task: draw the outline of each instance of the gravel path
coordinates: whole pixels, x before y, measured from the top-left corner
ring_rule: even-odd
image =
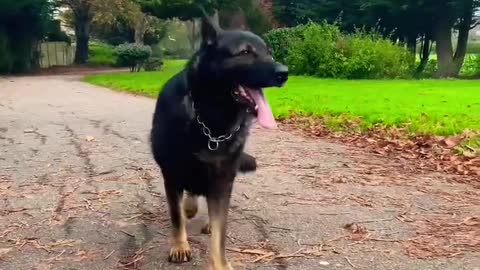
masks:
[[[205,209],[189,225],[189,233],[194,252],[194,262],[178,266],[167,263],[169,225],[161,175],[150,154],[148,140],[154,100],[111,91],[84,83],[74,76],[0,77],[0,270],[86,269],[170,269],[201,270],[206,257],[208,237],[199,233],[206,216]],[[285,131],[269,131],[255,129],[247,149],[258,158],[260,170],[254,175],[240,176],[236,185],[230,214],[228,243],[229,255],[236,269],[370,269],[457,269],[478,270],[480,266],[480,190],[457,181],[452,176],[420,171],[403,159],[387,159],[320,139],[310,139]]]

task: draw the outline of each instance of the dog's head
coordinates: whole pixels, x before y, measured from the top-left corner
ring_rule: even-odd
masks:
[[[288,68],[274,60],[269,49],[264,41],[258,36],[250,32],[241,30],[224,30],[205,18],[202,23],[202,44],[196,63],[198,75],[201,79],[210,81],[210,85],[221,86],[208,90],[216,92],[211,94],[222,97],[227,102],[232,102],[256,116],[259,124],[267,128],[272,128],[276,126],[271,110],[264,96],[263,88],[272,87],[282,87],[288,79]]]

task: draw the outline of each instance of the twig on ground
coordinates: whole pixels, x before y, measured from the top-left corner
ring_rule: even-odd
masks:
[[[128,218],[123,221],[129,221],[139,217],[143,216],[143,212],[142,214],[138,214]]]
[[[383,219],[369,220],[354,222],[358,224],[373,223],[386,221],[390,221],[395,219],[395,217],[391,217],[393,218]]]
[[[271,252],[261,250],[247,249],[243,249],[233,248],[227,248],[227,250],[239,253],[253,255],[262,255],[262,256],[270,253]]]
[[[132,234],[126,231],[122,230],[121,231],[121,232],[131,237],[135,238],[135,235]]]
[[[402,240],[394,239],[387,239],[371,238],[367,238],[364,240],[369,241],[385,242],[399,242]]]
[[[301,248],[295,252],[291,254],[287,254],[283,255],[281,254],[274,256],[271,260],[281,259],[290,258],[301,257],[305,257],[305,254],[298,254],[304,250],[304,248]]]
[[[350,260],[347,256],[344,256],[344,257],[347,262],[352,268],[356,268],[356,267]]]
[[[120,264],[124,267],[127,267],[132,265],[136,265],[136,263],[145,258],[144,257],[143,255],[141,256],[140,256],[136,258],[130,262],[124,264],[122,263]]]
[[[288,231],[292,231],[292,229],[288,228],[286,228],[278,226],[271,226],[271,228],[283,230]]]
[[[113,253],[117,250],[112,250],[108,255],[104,257],[104,260],[107,260],[112,254],[113,256]]]
[[[269,252],[271,253],[268,253],[259,257],[257,257],[254,261],[253,259],[252,263],[256,263],[264,259],[274,256],[276,254],[273,252]]]
[[[67,250],[62,250],[59,254],[54,257],[48,260],[51,262],[58,260],[58,258],[60,258],[66,251]]]

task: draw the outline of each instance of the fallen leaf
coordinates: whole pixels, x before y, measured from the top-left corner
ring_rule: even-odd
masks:
[[[368,230],[366,227],[353,223],[349,223],[344,226],[344,229],[351,233],[350,239],[354,241],[360,241],[365,240],[368,236]]]
[[[11,248],[0,248],[0,260],[2,260],[6,254],[7,254],[13,249]]]
[[[480,225],[480,218],[478,217],[471,217],[467,218],[461,223],[467,226],[476,226]]]

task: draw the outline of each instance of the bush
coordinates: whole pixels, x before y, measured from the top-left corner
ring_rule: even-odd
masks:
[[[161,58],[155,57],[151,57],[144,63],[144,67],[145,71],[160,71],[163,65],[163,62]]]
[[[437,72],[438,70],[438,61],[435,59],[430,59],[425,67],[423,71],[420,75],[421,78],[433,78]]]
[[[137,44],[123,44],[116,47],[115,52],[118,58],[118,62],[117,63],[121,66],[126,66],[130,67],[131,72],[137,71],[138,73],[146,60],[151,56],[152,52],[150,46],[141,45]]]
[[[414,66],[414,58],[405,48],[395,45],[389,40],[376,33],[363,30],[358,30],[355,34],[346,35],[342,33],[337,25],[324,23],[319,24],[311,22],[307,24],[291,28],[277,29],[266,34],[265,38],[272,48],[274,59],[288,65],[292,74],[313,76],[327,78],[366,79],[397,78],[403,78],[412,76]]]
[[[346,38],[346,47],[344,56],[346,60],[344,74],[346,78],[359,79],[366,78],[370,79],[393,78],[403,78],[412,76],[415,65],[415,60],[413,55],[405,48],[395,45],[388,39],[384,38],[378,34],[361,31],[357,31],[356,33]]]
[[[275,29],[271,31],[264,35],[264,39],[270,46],[272,50],[272,54],[275,60],[286,64],[288,55],[289,49],[295,43],[303,39],[303,33],[305,26],[301,24],[300,26],[289,28],[283,28]]]
[[[461,76],[470,77],[475,77],[480,76],[480,56],[478,55],[468,55],[465,59],[464,64],[460,73]]]
[[[115,54],[115,48],[107,44],[103,43],[98,43],[94,42],[96,43],[91,43],[89,46],[89,58],[87,62],[88,64],[96,66],[115,66],[117,63],[117,57]]]

